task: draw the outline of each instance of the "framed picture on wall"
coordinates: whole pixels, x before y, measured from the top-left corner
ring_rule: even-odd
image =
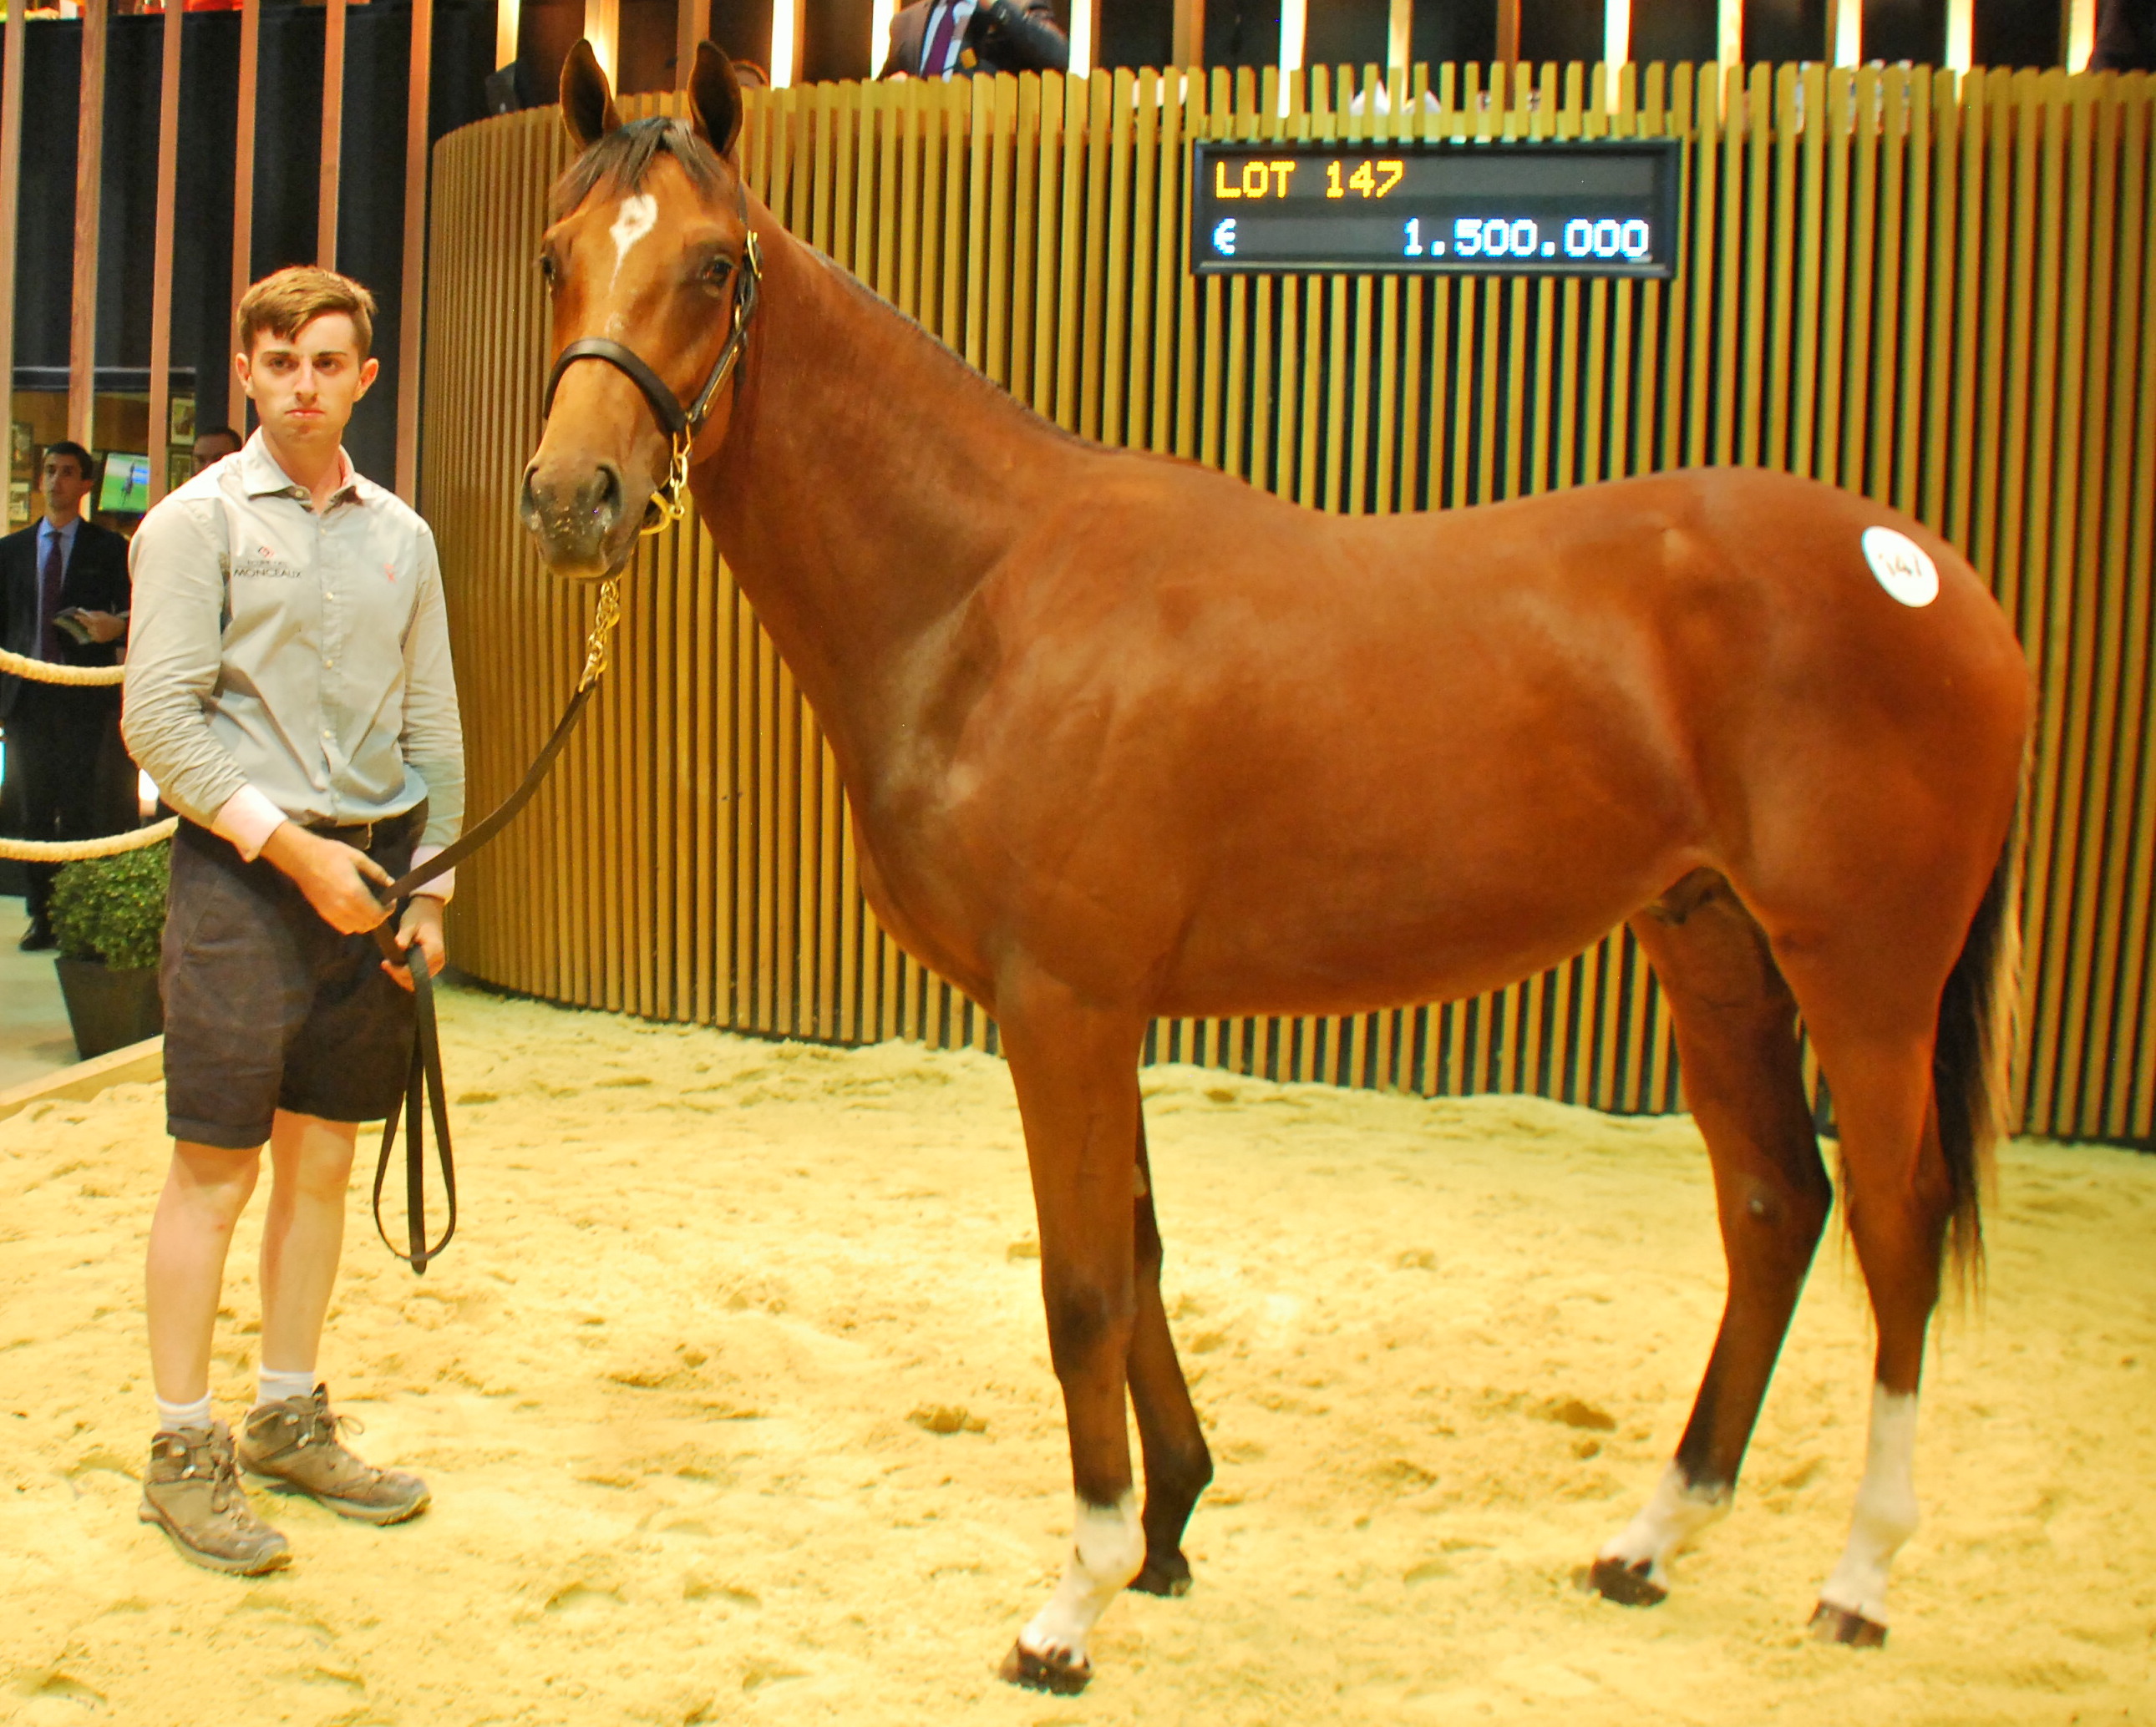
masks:
[[[18,477],[27,481],[30,476],[33,451],[33,428],[29,422],[11,421],[9,430],[8,458],[8,474],[11,478]]]
[[[8,520],[10,529],[28,523],[30,517],[30,485],[28,480],[10,479],[8,489]]]
[[[176,489],[192,477],[194,470],[192,445],[173,444],[167,447],[167,489]]]
[[[176,396],[171,398],[168,408],[168,443],[191,445],[194,438],[195,402],[192,396]]]

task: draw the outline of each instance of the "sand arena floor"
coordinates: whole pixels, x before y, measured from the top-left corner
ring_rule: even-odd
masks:
[[[1876,1655],[1814,1647],[1800,1627],[1841,1540],[1862,1453],[1869,1324],[1848,1250],[1825,1248],[1762,1422],[1735,1514],[1681,1566],[1666,1606],[1628,1612],[1575,1592],[1572,1573],[1650,1490],[1683,1421],[1719,1309],[1721,1271],[1704,1159],[1688,1120],[1619,1120],[1525,1099],[1424,1102],[1163,1068],[1145,1077],[1177,1330],[1219,1464],[1188,1541],[1198,1588],[1179,1602],[1124,1596],[1096,1635],[1096,1683],[1078,1700],[1012,1692],[990,1669],[1055,1576],[1070,1514],[1059,1401],[1047,1365],[1019,1124],[1000,1064],[977,1055],[788,1047],[459,993],[447,1004],[466,1214],[449,1256],[418,1282],[373,1243],[359,1192],[324,1372],[372,1457],[424,1471],[437,1504],[413,1525],[378,1532],[285,1499],[268,1507],[296,1549],[290,1571],[247,1583],[185,1567],[133,1514],[150,1424],[138,1289],[143,1236],[164,1163],[159,1092],[140,1085],[0,1122],[0,1719],[32,1723],[2096,1723],[2156,1717],[2156,1161],[2123,1151],[2019,1143],[2004,1156],[1986,1306],[1943,1325],[1927,1386],[1918,1475],[1928,1520],[1898,1566],[1893,1639]],[[236,1248],[213,1386],[228,1412],[251,1390],[259,1194]]]

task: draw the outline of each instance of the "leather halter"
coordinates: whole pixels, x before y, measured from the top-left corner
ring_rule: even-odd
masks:
[[[745,194],[741,200],[745,238],[742,264],[734,274],[732,331],[694,403],[685,410],[668,385],[646,362],[624,345],[605,338],[584,338],[568,344],[559,355],[548,377],[542,405],[542,419],[549,417],[560,380],[568,366],[580,360],[598,360],[613,366],[637,385],[671,443],[668,479],[647,503],[642,534],[654,534],[685,518],[690,507],[684,500],[690,454],[718,390],[732,372],[745,350],[749,325],[760,299],[761,249],[757,234],[748,226]]]

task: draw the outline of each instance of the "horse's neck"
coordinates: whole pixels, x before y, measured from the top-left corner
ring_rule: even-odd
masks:
[[[772,223],[765,227],[767,264],[740,392],[724,441],[696,484],[719,545],[850,770],[875,772],[880,738],[909,722],[905,708],[934,698],[918,686],[921,643],[942,629],[1023,529],[1054,467],[1076,453],[1068,442],[969,372],[954,356]]]

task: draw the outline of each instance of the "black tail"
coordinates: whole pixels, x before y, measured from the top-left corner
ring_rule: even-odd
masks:
[[[1982,1260],[1981,1192],[1989,1178],[1993,1146],[2005,1128],[2010,1108],[2009,1069],[2014,1048],[2013,1025],[2018,996],[2018,812],[1957,961],[1944,987],[1938,1017],[1933,1066],[1934,1094],[1940,1139],[1953,1194],[1949,1241],[1953,1263],[1963,1274],[1980,1273]]]

